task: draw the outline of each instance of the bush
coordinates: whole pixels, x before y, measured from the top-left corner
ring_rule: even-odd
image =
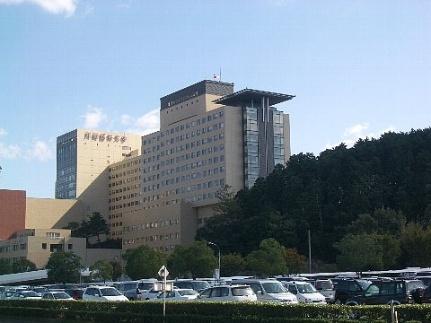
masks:
[[[337,323],[374,322],[390,322],[390,307],[386,305],[382,306],[348,306],[326,305],[321,306],[309,305],[287,305],[268,303],[215,303],[191,302],[173,303],[169,302],[166,306],[166,323],[196,323],[200,322],[211,323],[226,322],[243,323],[266,322],[270,323],[293,322]],[[163,323],[162,303],[158,302],[99,303],[78,301],[74,302],[40,301],[9,300],[0,302],[0,315],[52,318],[57,319],[66,319],[78,321],[135,323],[139,322],[152,323]],[[400,323],[431,322],[431,305],[401,305],[396,307]]]

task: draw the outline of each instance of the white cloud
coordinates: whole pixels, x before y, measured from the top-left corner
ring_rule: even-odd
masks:
[[[32,160],[34,159],[40,161],[46,161],[54,158],[54,154],[52,150],[45,141],[38,140],[33,143],[33,144],[31,148],[26,151],[26,158]]]
[[[84,127],[89,129],[93,129],[97,128],[102,124],[108,120],[106,114],[103,113],[103,109],[98,107],[95,107],[90,105],[85,115],[83,116],[84,120]]]
[[[122,114],[120,118],[121,122],[122,125],[126,125],[127,126],[132,124],[133,120],[131,116],[126,114]]]
[[[0,137],[5,136],[7,135],[7,131],[5,129],[1,128],[0,129]]]
[[[158,109],[154,109],[143,115],[136,120],[134,124],[137,129],[137,132],[141,134],[142,135],[144,135],[158,131],[159,131],[160,125],[160,110]]]
[[[34,4],[40,7],[46,11],[53,14],[65,14],[66,16],[70,16],[74,14],[76,9],[77,1],[75,0],[0,0],[0,4],[4,4],[15,5],[19,4],[28,3]]]
[[[374,132],[369,130],[369,123],[359,123],[345,129],[343,138],[341,142],[345,143],[348,148],[352,147],[359,139],[372,138],[379,138],[383,134],[391,131],[395,131],[395,127],[391,126],[387,128],[379,130]],[[324,149],[331,149],[339,144],[328,144]]]
[[[15,159],[19,158],[22,154],[22,152],[21,148],[17,145],[7,145],[1,142],[0,143],[0,159]]]

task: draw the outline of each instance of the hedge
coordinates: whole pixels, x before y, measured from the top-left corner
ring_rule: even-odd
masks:
[[[0,305],[0,315],[64,319],[80,321],[93,322],[156,323],[164,322],[169,323],[196,323],[200,322],[211,323],[227,322],[242,323],[266,322],[270,323],[293,322],[309,322],[322,323],[335,322],[339,323],[350,322],[390,322],[390,305],[378,306],[302,305],[289,305],[269,303],[234,303],[182,302],[174,303],[169,301],[166,305],[166,318],[163,322],[162,311],[162,302],[134,302],[114,303],[74,301],[70,302],[39,300],[1,300]],[[431,322],[431,305],[400,305],[396,307],[400,323],[406,323]]]

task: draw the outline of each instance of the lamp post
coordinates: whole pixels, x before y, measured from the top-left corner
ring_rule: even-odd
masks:
[[[221,270],[221,255],[220,248],[216,243],[208,241],[207,244],[213,246],[217,247],[218,251],[218,275],[217,279],[220,280]]]

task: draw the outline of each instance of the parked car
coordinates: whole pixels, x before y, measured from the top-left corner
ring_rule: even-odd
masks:
[[[335,300],[335,291],[334,286],[331,280],[329,279],[319,279],[315,281],[314,282],[314,286],[318,292],[322,294],[324,296],[327,303],[333,303]]]
[[[421,280],[424,284],[424,285],[428,287],[429,286],[431,285],[431,276],[418,276],[417,279]]]
[[[198,299],[204,301],[230,301],[245,302],[243,301],[250,302],[257,301],[257,297],[251,288],[247,285],[226,285],[222,286],[216,286],[206,289],[199,294]]]
[[[51,291],[43,294],[42,299],[51,300],[59,300],[64,301],[75,300],[69,294],[63,291]]]
[[[196,299],[198,297],[199,293],[192,289],[173,289],[172,291],[160,292],[158,294],[156,298],[156,300],[163,300],[164,297],[166,301],[187,301]]]
[[[65,292],[70,295],[73,299],[77,300],[81,300],[84,292],[85,290],[85,288],[69,288],[71,289],[66,289]]]
[[[361,296],[371,283],[372,282],[367,280],[361,279],[352,279],[349,278],[345,279],[337,279],[335,286],[335,304],[345,304],[345,302],[352,299],[357,296]]]
[[[236,280],[232,281],[233,284],[237,284],[246,285],[250,286],[256,295],[259,301],[269,301],[291,303],[298,303],[297,297],[291,293],[284,287],[283,287],[282,283],[276,280],[266,279],[267,280],[253,279],[245,279],[243,280]]]
[[[33,287],[31,290],[35,292],[40,296],[41,296],[45,293],[49,291],[48,290],[46,287],[42,287],[36,286],[37,287]]]
[[[19,291],[14,293],[10,298],[12,300],[36,300],[41,299],[41,295],[40,297],[39,294],[33,291],[25,290],[23,291]]]
[[[212,286],[207,282],[208,281],[202,280],[180,279],[182,280],[177,280],[173,282],[173,285],[178,288],[183,289],[192,289],[198,292],[199,292],[208,288]]]
[[[85,289],[82,299],[88,301],[128,301],[127,297],[120,293],[116,288],[107,286],[90,286]]]
[[[382,280],[373,282],[361,295],[356,296],[351,299],[346,301],[346,305],[357,305],[366,304],[370,305],[385,304],[405,304],[414,303],[414,299],[418,297],[416,294],[419,290],[423,290],[425,287],[421,281],[417,280]]]
[[[130,300],[134,300],[143,299],[142,295],[141,294],[155,287],[156,282],[157,284],[157,279],[144,279],[142,280],[134,281],[130,281],[114,283],[114,286],[121,292]]]
[[[150,290],[144,291],[140,294],[140,300],[151,300],[156,299],[160,292],[160,290],[156,288],[151,288]]]
[[[303,281],[291,281],[289,282],[285,282],[284,285],[289,291],[296,296],[299,303],[316,304],[326,304],[325,297],[316,290],[313,285],[307,282]]]

